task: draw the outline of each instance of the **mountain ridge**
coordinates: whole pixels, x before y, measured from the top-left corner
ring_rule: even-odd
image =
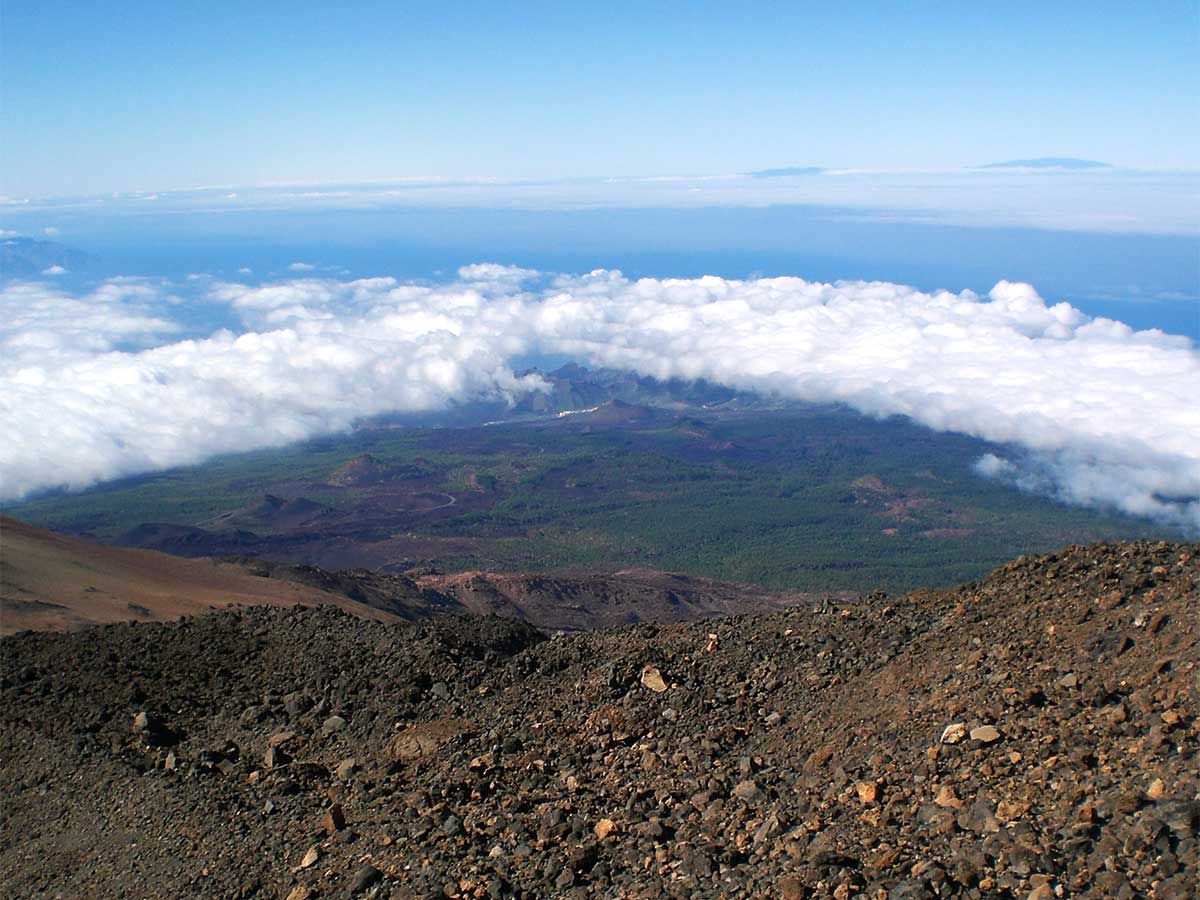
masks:
[[[1111,164],[1098,161],[1069,157],[1040,157],[1036,158],[1013,160],[982,165],[975,167],[981,169],[1017,168],[1048,169],[1052,168],[1067,169],[1103,169],[1114,168]]]
[[[112,547],[34,527],[7,516],[0,516],[0,635],[22,630],[71,630],[89,626],[124,621],[167,620],[235,605],[300,606],[331,604],[363,617],[395,621],[395,615],[356,602],[346,596],[315,589],[297,582],[256,577],[251,567],[213,559],[187,559],[153,551]]]

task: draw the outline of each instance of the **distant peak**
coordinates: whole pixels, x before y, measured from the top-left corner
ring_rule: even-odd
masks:
[[[1066,157],[1042,157],[1037,158],[1003,161],[974,167],[982,169],[1007,168],[1022,168],[1045,169],[1057,168],[1064,169],[1079,169],[1112,168],[1111,164],[1098,161]]]
[[[36,279],[46,275],[61,275],[83,271],[94,264],[96,258],[77,249],[55,241],[21,236],[9,236],[0,242],[0,281],[20,279]]]
[[[772,168],[755,171],[749,173],[750,177],[761,178],[766,178],[813,175],[820,174],[827,170],[822,167],[810,167],[788,167]]]

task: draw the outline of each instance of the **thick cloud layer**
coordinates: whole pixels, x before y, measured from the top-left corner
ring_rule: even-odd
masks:
[[[256,288],[218,284],[212,295],[229,303],[262,328],[237,335],[223,330],[204,340],[181,341],[134,352],[113,350],[117,339],[166,329],[166,323],[145,313],[140,294],[123,293],[109,285],[86,297],[72,298],[45,289],[32,302],[37,314],[19,313],[40,288],[19,285],[0,294],[0,309],[7,324],[0,331],[0,496],[11,500],[48,487],[80,488],[106,479],[200,461],[216,453],[279,445],[350,426],[358,417],[392,411],[429,410],[469,397],[515,395],[540,386],[537,378],[516,379],[504,362],[524,349],[522,299],[493,297],[462,283],[443,288],[399,286],[389,278],[347,283],[302,281]]]
[[[968,433],[1013,447],[979,460],[978,472],[1079,504],[1113,507],[1200,530],[1200,355],[1188,339],[1155,332],[1134,332],[1119,322],[1088,317],[1066,304],[1047,306],[1029,285],[1000,282],[985,299],[968,292],[928,294],[890,283],[815,283],[796,278],[631,281],[610,270],[548,279],[537,272],[485,264],[463,268],[455,282],[431,287],[383,278],[352,281],[310,278],[257,285],[220,283],[207,287],[206,301],[229,305],[246,331],[166,344],[179,301],[166,286],[134,281],[111,282],[85,296],[70,296],[49,285],[14,285],[0,295],[0,423],[0,496],[12,499],[52,486],[80,487],[112,477],[198,461],[214,453],[280,444],[349,426],[358,417],[396,410],[417,411],[480,397],[512,396],[541,387],[537,378],[516,379],[506,361],[534,349],[659,377],[705,378],[734,387],[806,400],[843,402],[870,415],[903,414],[934,429]]]
[[[817,401],[839,401],[872,415],[902,414],[934,429],[960,432],[1025,448],[1008,461],[993,456],[980,462],[980,472],[1085,505],[1108,506],[1200,529],[1200,355],[1187,339],[1158,332],[1135,332],[1115,320],[1091,319],[1065,303],[1048,307],[1029,285],[1000,282],[984,300],[971,292],[926,294],[897,284],[860,282],[820,284],[789,277],[742,282],[720,279],[627,281],[617,273],[601,272],[560,281],[539,306],[539,330],[555,349],[598,363],[660,377],[704,378],[735,387]]]

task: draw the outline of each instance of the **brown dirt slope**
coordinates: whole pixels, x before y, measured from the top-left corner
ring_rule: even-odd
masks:
[[[525,623],[493,617],[441,617],[413,625],[366,623],[330,609],[247,609],[195,617],[180,623],[115,625],[72,634],[22,634],[0,640],[0,882],[10,897],[527,898],[834,898],[840,900],[1195,898],[1200,866],[1200,545],[1138,543],[1083,547],[1016,562],[961,588],[690,624],[633,626],[548,639]]]
[[[152,551],[116,548],[64,536],[0,516],[0,633],[7,634],[22,630],[68,630],[95,624],[134,620],[164,620],[213,610],[233,604],[279,606],[331,604],[372,619],[395,620],[389,612],[369,608],[347,597],[308,586],[253,576],[251,567],[204,559],[183,559]]]

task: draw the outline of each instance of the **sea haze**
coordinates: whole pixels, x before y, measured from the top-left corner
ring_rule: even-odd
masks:
[[[596,268],[619,269],[631,277],[795,275],[812,280],[879,280],[909,284],[924,290],[988,290],[999,280],[1030,282],[1048,301],[1067,301],[1088,314],[1115,318],[1137,329],[1158,328],[1200,340],[1200,278],[1195,235],[1049,229],[992,224],[966,226],[939,220],[920,222],[904,211],[806,205],[539,209],[425,206],[368,208],[159,210],[154,202],[139,207],[46,209],[8,215],[9,232],[44,236],[83,249],[95,257],[85,272],[65,272],[56,279],[63,284],[106,276],[149,275],[180,279],[192,274],[261,279],[297,276],[296,262],[314,266],[309,272],[347,277],[443,278],[463,266],[485,259],[544,271],[585,272]]]

